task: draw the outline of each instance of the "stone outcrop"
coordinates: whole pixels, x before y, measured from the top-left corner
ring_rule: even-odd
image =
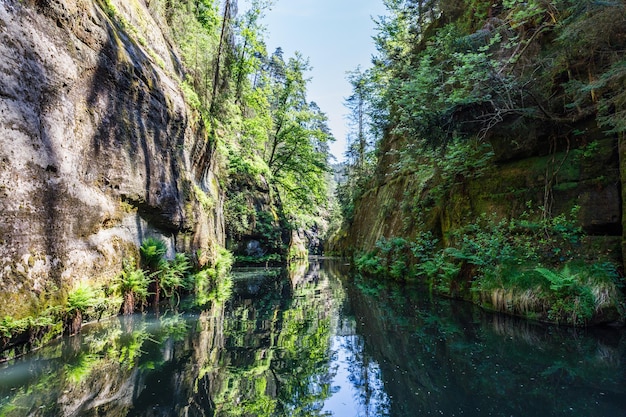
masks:
[[[151,14],[144,0],[33,0],[29,1],[7,0],[0,3],[0,194],[0,315],[26,316],[56,302],[78,281],[105,283],[120,271],[123,257],[136,256],[138,245],[145,236],[162,236],[168,243],[171,254],[174,250],[198,253],[200,263],[210,260],[216,244],[223,244],[222,194],[212,164],[212,150],[200,118],[187,105],[180,87],[181,66],[156,14]]]

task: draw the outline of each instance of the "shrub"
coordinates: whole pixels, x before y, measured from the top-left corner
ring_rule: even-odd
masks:
[[[82,314],[86,313],[88,309],[94,307],[98,301],[98,297],[96,291],[91,287],[82,283],[69,293],[65,311],[70,315]]]
[[[363,254],[355,258],[355,266],[358,271],[362,273],[367,275],[378,276],[383,274],[385,270],[383,265],[381,259],[376,256],[376,252],[368,252],[370,253]]]
[[[256,256],[238,255],[235,258],[235,262],[239,264],[252,264],[259,265],[274,264],[281,263],[283,259],[281,255],[277,253],[273,253],[265,255],[258,257]]]
[[[227,230],[230,237],[236,240],[240,240],[244,236],[251,232],[251,226],[253,222],[255,212],[253,207],[249,203],[245,193],[238,193],[226,199],[224,210],[224,214]]]
[[[431,257],[420,262],[417,268],[418,275],[425,276],[427,279],[430,289],[435,291],[441,294],[448,295],[451,293],[452,282],[459,276],[460,268],[457,263],[451,261],[444,251],[437,252]]]
[[[234,258],[231,252],[224,248],[219,247],[217,256],[214,267],[215,272],[217,277],[219,278],[227,276],[230,272],[231,269],[234,262]]]
[[[108,302],[97,290],[87,284],[81,283],[68,294],[68,298],[64,310],[64,325],[66,334],[75,334],[80,332],[83,320],[87,317],[92,316],[96,313],[102,314],[106,310]]]
[[[358,271],[367,275],[391,277],[396,280],[403,280],[409,278],[409,265],[408,260],[409,246],[408,241],[401,237],[385,238],[383,237],[377,241],[375,250],[360,256],[355,259],[355,265]]]

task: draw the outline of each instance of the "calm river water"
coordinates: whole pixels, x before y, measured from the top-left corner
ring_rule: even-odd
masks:
[[[463,302],[432,298],[420,290],[388,284],[383,285],[351,278],[340,261],[312,260],[287,272],[258,270],[239,271],[234,274],[232,293],[206,310],[182,314],[173,311],[116,318],[88,326],[81,335],[59,341],[28,356],[0,366],[0,416],[397,416],[626,416],[626,332],[618,329],[579,330],[547,326],[489,314]]]

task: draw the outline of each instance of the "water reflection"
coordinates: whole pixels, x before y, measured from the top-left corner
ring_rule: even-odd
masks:
[[[346,315],[355,317],[358,335],[362,340],[361,356],[374,360],[379,367],[384,393],[374,394],[373,399],[384,398],[372,413],[366,410],[357,415],[413,416],[418,415],[475,416],[535,416],[570,415],[605,416],[626,415],[624,360],[624,332],[616,329],[598,329],[586,331],[548,326],[486,313],[468,304],[425,297],[412,289],[357,281],[356,287],[348,286],[349,309]],[[367,371],[366,366],[357,366],[356,380]],[[366,398],[370,397],[365,387],[360,394]]]
[[[156,315],[124,317],[93,325],[77,337],[64,339],[30,355],[0,367],[0,416],[388,416],[399,417],[423,415],[470,416],[562,416],[566,415],[609,416],[626,415],[625,339],[623,330],[599,329],[585,331],[546,326],[488,314],[464,303],[432,298],[417,289],[380,284],[349,278],[343,263],[324,260],[295,266],[288,270],[242,270],[234,274],[230,299],[212,303],[208,309],[186,314],[169,311]]]

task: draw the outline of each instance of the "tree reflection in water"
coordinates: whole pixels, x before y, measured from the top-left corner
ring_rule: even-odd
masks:
[[[93,325],[78,336],[64,340],[4,366],[0,371],[0,416],[69,416],[73,415],[142,416],[246,416],[319,415],[324,401],[330,394],[330,318],[333,300],[328,292],[329,284],[319,280],[319,265],[310,268],[305,263],[288,270],[249,270],[233,274],[233,295],[227,300],[214,299],[207,309],[190,315],[167,311],[155,316],[147,315],[126,316]]]
[[[288,270],[239,270],[206,305],[186,313],[172,311],[118,318],[93,325],[77,336],[66,339],[0,367],[0,416],[277,416],[381,416],[404,417],[420,415],[474,416],[575,415],[596,416],[623,415],[626,405],[626,339],[622,330],[610,329],[579,330],[549,326],[488,314],[465,303],[434,298],[419,289],[366,281],[348,276],[342,263],[323,260],[294,266]]]

